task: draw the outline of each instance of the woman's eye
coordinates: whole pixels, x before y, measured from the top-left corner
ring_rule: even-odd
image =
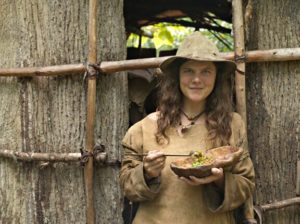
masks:
[[[203,73],[205,75],[210,75],[211,73],[211,71],[209,70],[204,70]]]
[[[183,73],[184,72],[185,73],[189,73],[187,74],[193,73],[192,69],[184,69]]]

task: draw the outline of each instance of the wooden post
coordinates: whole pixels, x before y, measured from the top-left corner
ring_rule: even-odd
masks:
[[[246,107],[245,81],[245,57],[244,34],[244,30],[242,6],[242,0],[233,0],[232,2],[233,18],[233,27],[234,39],[235,57],[237,65],[237,70],[235,74],[235,79],[236,101],[237,99],[236,106],[237,112],[241,115],[243,119],[246,126],[247,126]]]
[[[235,73],[235,82],[236,104],[236,110],[241,116],[244,122],[246,130],[246,139],[247,137],[247,122],[246,103],[245,80],[245,73],[246,57],[245,53],[244,34],[244,24],[243,19],[244,19],[242,7],[242,0],[233,0],[232,3],[233,24],[234,44],[235,61],[237,65],[237,69]],[[241,216],[249,216],[254,218],[253,201],[253,197],[252,195],[244,202],[242,211],[243,215]]]
[[[299,196],[300,196],[300,160],[298,161],[297,162],[297,171],[296,169],[297,174],[295,175],[297,175],[296,184],[296,195]]]
[[[93,153],[94,143],[94,137],[95,115],[96,93],[96,77],[92,69],[88,66],[88,77],[87,81],[88,85],[87,96],[87,110],[86,133],[86,150],[91,153]],[[94,157],[90,156],[84,170],[85,186],[86,195],[87,211],[86,216],[87,224],[94,224],[95,222],[94,197],[93,186],[93,158]],[[89,10],[88,39],[89,43],[88,44],[89,49],[88,56],[88,63],[95,64],[97,60],[96,39],[96,12],[97,14],[96,0],[89,0]]]

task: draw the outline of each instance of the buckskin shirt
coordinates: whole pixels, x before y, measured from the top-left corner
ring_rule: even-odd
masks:
[[[252,193],[254,189],[254,172],[253,165],[246,147],[245,129],[241,117],[237,113],[233,113],[231,122],[232,134],[230,140],[230,145],[244,148],[243,154],[238,162],[233,166],[224,169],[225,185],[224,190],[217,188],[213,183],[199,186],[191,186],[181,180],[174,174],[170,168],[170,163],[177,158],[171,157],[167,157],[165,166],[158,181],[146,184],[143,173],[142,157],[127,155],[123,158],[120,174],[120,179],[121,187],[126,197],[133,201],[137,201],[141,202],[133,223],[138,224],[225,224],[234,223],[233,210],[245,202]],[[156,142],[155,135],[157,128],[156,120],[150,115],[134,125],[129,129],[122,142],[124,148],[126,153],[146,153],[152,150],[160,150],[165,153],[176,154],[187,154],[192,151],[210,148],[209,147],[206,140],[207,132],[205,125],[205,116],[202,116],[197,124],[193,125],[180,136],[175,128],[169,128],[167,134],[169,137],[169,144],[160,145]]]

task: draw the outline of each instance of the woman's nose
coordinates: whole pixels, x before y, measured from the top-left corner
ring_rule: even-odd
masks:
[[[193,78],[193,82],[197,82],[197,83],[202,81],[201,78],[200,74],[196,74]]]

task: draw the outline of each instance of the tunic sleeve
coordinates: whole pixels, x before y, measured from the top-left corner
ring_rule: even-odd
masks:
[[[233,123],[232,127],[235,140],[234,146],[235,145],[244,149],[243,153],[240,159],[234,166],[229,169],[224,169],[225,184],[223,193],[213,184],[209,184],[204,187],[206,194],[206,201],[209,208],[212,212],[222,212],[229,211],[233,210],[237,208],[247,200],[252,194],[254,190],[255,185],[254,178],[255,178],[253,165],[248,152],[247,145],[246,135],[244,125],[241,118],[239,116]]]
[[[144,201],[153,199],[158,193],[160,189],[160,181],[151,181],[146,183],[144,176],[142,157],[141,156],[129,155],[127,154],[139,154],[143,153],[143,135],[141,122],[138,122],[129,129],[122,141],[124,151],[127,155],[123,157],[121,170],[119,175],[121,188],[128,199],[132,201]]]

